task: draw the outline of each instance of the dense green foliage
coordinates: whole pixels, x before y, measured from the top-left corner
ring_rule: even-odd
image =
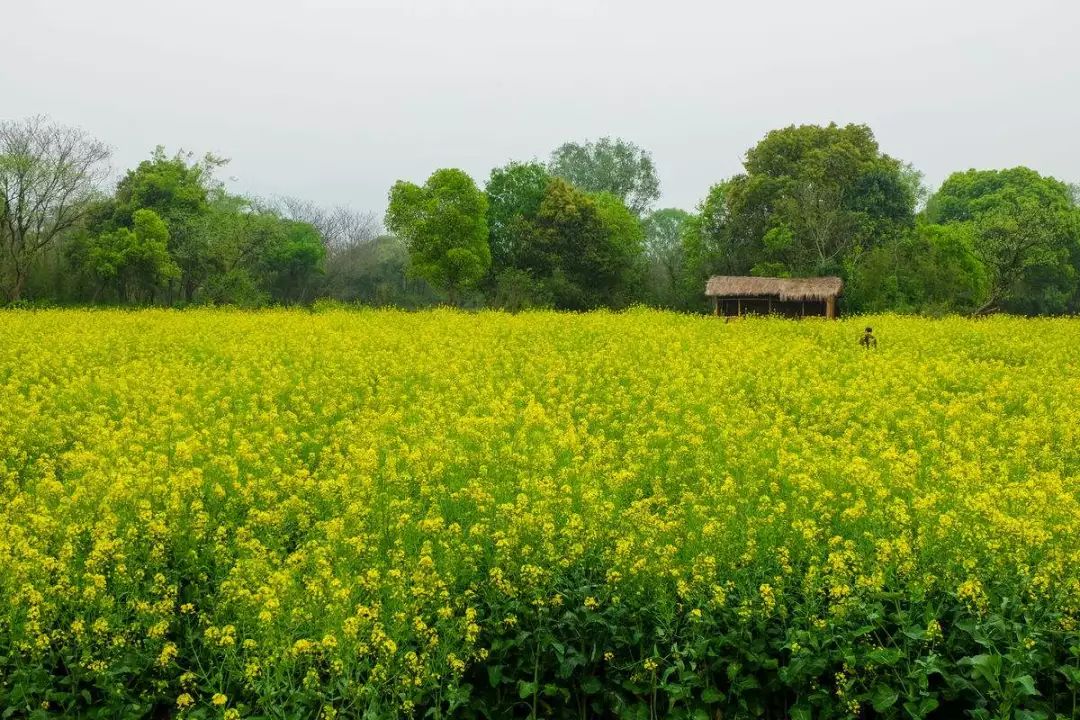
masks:
[[[557,308],[581,310],[620,302],[620,293],[631,290],[636,259],[641,253],[641,229],[636,219],[618,199],[608,194],[590,195],[557,178],[548,183],[544,197],[530,226],[528,241],[518,254],[514,264],[539,282],[543,297]]]
[[[543,165],[534,162],[526,163],[511,162],[505,166],[493,169],[485,188],[488,201],[489,238],[492,257],[492,271],[495,276],[512,267],[531,231],[530,225],[535,219],[551,179]]]
[[[1000,171],[971,171],[951,175],[931,199],[926,214],[932,222],[966,226],[971,234],[978,255],[987,268],[990,284],[984,306],[990,308],[999,306],[1007,310],[1032,314],[1055,313],[1077,308],[1077,279],[1080,256],[1080,218],[1072,188],[1054,179],[1043,177],[1029,169],[1021,167]]]
[[[987,270],[977,253],[970,227],[933,225],[920,221],[913,231],[905,233],[894,242],[874,248],[860,258],[857,271],[851,279],[845,292],[847,303],[868,312],[892,310],[938,314],[950,312],[972,313],[983,307],[989,286]]]
[[[393,186],[384,220],[391,235],[383,235],[375,216],[289,198],[267,201],[230,194],[214,175],[228,161],[214,156],[167,155],[161,148],[122,177],[110,195],[97,191],[106,150],[89,137],[40,119],[0,125],[0,259],[0,287],[8,301],[153,305],[224,304],[243,305],[310,303],[318,298],[412,308],[447,302],[470,307],[584,309],[642,304],[691,311],[705,311],[704,282],[712,274],[783,276],[840,275],[845,282],[843,312],[982,313],[1060,314],[1080,311],[1080,194],[1075,187],[1023,167],[955,173],[931,196],[915,169],[884,152],[867,125],[790,126],[770,132],[746,153],[742,172],[716,183],[692,212],[674,208],[650,211],[661,191],[651,153],[620,137],[562,144],[546,163],[513,161],[492,170],[482,190],[462,169],[438,169],[422,186],[403,180]]]
[[[905,180],[903,164],[882,153],[867,126],[794,126],[771,132],[746,154],[745,171],[712,190],[701,208],[702,221],[694,225],[692,242],[699,282],[711,273],[795,276],[848,275],[863,253],[894,242],[914,225],[915,193]]]
[[[84,243],[72,246],[71,258],[100,284],[95,293],[95,299],[105,287],[111,287],[117,298],[130,302],[138,300],[152,302],[156,293],[170,281],[180,277],[182,271],[169,253],[168,242],[170,235],[167,225],[153,209],[141,208],[131,214],[131,229],[123,226],[86,238]]]
[[[405,240],[409,253],[412,272],[436,286],[447,290],[452,303],[456,304],[462,292],[474,286],[485,276],[491,265],[491,253],[488,241],[487,198],[466,173],[456,169],[442,169],[434,172],[423,186],[399,180],[391,190],[386,219],[387,228]]]
[[[744,172],[713,187],[688,225],[684,240],[683,307],[700,307],[700,287],[709,274],[791,276],[840,275],[848,282],[844,302],[849,311],[982,312],[999,308],[1029,314],[1058,313],[1076,308],[1078,268],[1080,264],[1080,211],[1071,187],[1023,167],[1005,171],[972,171],[952,175],[919,214],[916,207],[925,194],[918,172],[882,152],[867,126],[794,126],[772,132],[747,153]]]
[[[62,302],[98,302],[128,304],[178,304],[205,303],[241,305],[286,304],[312,301],[321,289],[321,279],[326,252],[322,236],[312,225],[292,219],[251,199],[229,194],[213,175],[227,161],[211,156],[196,160],[186,153],[169,156],[158,147],[150,158],[127,172],[117,184],[113,195],[88,199],[79,221],[56,239],[48,254],[29,273],[26,287],[36,295]]]
[[[572,142],[565,143],[553,152],[548,166],[551,173],[588,192],[606,192],[618,197],[637,215],[641,217],[660,196],[660,184],[651,154],[632,143],[618,138],[604,137],[597,141],[580,143]]]
[[[512,163],[493,170],[485,191],[489,199],[489,235],[492,244],[493,260],[490,282],[492,304],[511,309],[534,306],[549,306],[562,309],[579,310],[605,306],[624,306],[640,298],[643,225],[620,199],[608,192],[589,193],[565,180],[549,174],[539,163]]]
[[[693,215],[679,208],[664,208],[651,213],[642,220],[648,277],[644,287],[648,290],[647,303],[662,307],[679,307],[679,283],[686,271],[684,237]]]

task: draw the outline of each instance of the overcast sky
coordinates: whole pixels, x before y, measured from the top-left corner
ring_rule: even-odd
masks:
[[[233,160],[224,173],[234,190],[267,196],[282,194],[383,213],[389,186],[399,177],[421,182],[436,167],[461,166],[482,184],[492,167],[513,159],[542,158],[564,140],[616,135],[651,150],[660,173],[664,204],[693,209],[711,184],[738,171],[744,152],[770,129],[798,123],[868,123],[886,152],[916,165],[934,186],[954,170],[1024,165],[1071,182],[1080,181],[1080,6],[1078,0],[764,0],[739,2],[664,0],[399,0],[350,2],[259,0],[156,2],[149,0],[0,0],[0,119],[44,113],[65,124],[79,125],[113,146],[116,171],[137,163],[157,145],[223,154]]]

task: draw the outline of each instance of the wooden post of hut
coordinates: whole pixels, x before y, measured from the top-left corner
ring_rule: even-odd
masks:
[[[735,316],[742,316],[745,307],[750,312],[775,313],[790,317],[818,316],[833,319],[838,317],[838,299],[843,289],[842,279],[834,276],[805,278],[781,278],[734,276],[712,276],[706,284],[706,295],[714,300],[714,313],[719,316],[723,306],[725,317],[730,310],[726,300],[735,300]]]

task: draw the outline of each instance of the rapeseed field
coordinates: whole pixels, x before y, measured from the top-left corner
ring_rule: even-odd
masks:
[[[884,316],[836,321],[755,319],[736,322],[647,311],[584,314],[357,311],[54,311],[0,312],[0,716],[253,718],[458,717],[800,718],[873,717],[1072,718],[1080,714],[1080,322],[1062,319],[919,319]],[[880,341],[875,351],[857,345],[868,323]]]

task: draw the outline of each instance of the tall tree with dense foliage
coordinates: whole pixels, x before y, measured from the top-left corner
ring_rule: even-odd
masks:
[[[153,210],[143,208],[133,212],[131,228],[119,227],[75,244],[70,254],[98,283],[94,296],[96,300],[106,287],[112,287],[118,301],[152,303],[157,293],[170,281],[180,276],[180,269],[170,255],[167,246],[169,234],[166,224]]]
[[[678,295],[678,284],[684,272],[685,251],[683,237],[692,216],[686,211],[675,208],[665,208],[649,214],[643,222],[645,256],[648,263],[649,300],[663,306],[676,308],[679,304]]]
[[[491,264],[491,253],[488,241],[487,198],[466,173],[457,169],[441,169],[434,172],[423,186],[400,180],[392,187],[385,222],[387,228],[405,240],[409,250],[411,272],[446,290],[452,304],[458,304],[464,291],[475,286],[484,276]]]
[[[133,215],[140,209],[151,209],[164,220],[169,230],[169,251],[181,269],[178,288],[184,302],[191,302],[212,271],[212,260],[208,254],[209,241],[205,220],[211,213],[211,204],[224,194],[224,189],[214,176],[214,172],[229,161],[210,154],[196,160],[191,153],[178,152],[169,157],[162,146],[158,146],[149,159],[128,171],[118,184],[114,198],[111,222],[114,227],[130,227]]]
[[[108,171],[109,148],[81,130],[52,123],[44,116],[0,123],[0,290],[9,302],[20,301],[32,265],[49,246],[81,223],[92,208],[91,202]]]
[[[519,310],[540,303],[543,292],[534,278],[518,265],[523,252],[533,233],[535,219],[551,178],[544,165],[537,162],[512,162],[493,169],[485,188],[488,201],[489,240],[492,254],[492,265],[483,285],[487,301],[492,306],[513,310]]]
[[[283,219],[278,219],[278,231],[273,242],[262,260],[269,283],[271,295],[276,301],[288,304],[303,303],[313,299],[321,276],[326,255],[326,249],[317,228],[309,223]]]
[[[522,243],[529,234],[529,225],[537,213],[551,178],[544,166],[535,162],[511,162],[504,166],[493,169],[485,188],[488,204],[488,221],[493,273],[497,274],[513,264],[515,258],[520,251]]]
[[[989,293],[980,311],[1000,309],[1031,314],[1063,312],[1075,302],[1080,261],[1080,214],[1073,191],[1068,185],[1024,167],[1005,170],[971,170],[951,175],[929,201],[926,212],[930,222],[970,225],[976,250],[990,271]]]
[[[595,255],[598,271],[599,289],[607,298],[607,303],[615,307],[623,306],[641,300],[644,280],[644,232],[640,220],[619,197],[610,193],[602,192],[591,195],[604,229],[604,244]]]
[[[192,153],[181,151],[171,156],[166,154],[163,146],[158,146],[147,160],[127,172],[117,185],[115,197],[117,219],[122,222],[139,209],[152,209],[170,225],[176,227],[186,223],[190,218],[205,211],[212,190],[222,187],[214,177],[214,172],[229,161],[209,154],[196,161]]]
[[[218,304],[259,305],[271,302],[289,304],[312,300],[316,281],[322,277],[325,247],[317,229],[311,224],[281,217],[275,209],[246,198],[220,193],[213,197],[206,212],[192,228],[193,237],[199,241],[206,265],[205,275],[194,296],[195,301]]]
[[[976,253],[972,228],[965,224],[937,225],[920,221],[915,228],[896,240],[874,248],[863,255],[846,285],[844,303],[848,309],[863,312],[916,312],[934,315],[953,313],[971,313],[983,306],[989,293],[990,279],[986,266]]]
[[[862,252],[896,237],[913,226],[917,191],[904,164],[882,153],[871,131],[865,125],[830,126],[793,126],[772,132],[746,153],[745,171],[725,184],[723,220],[705,231],[717,235],[711,244],[732,249],[739,265],[730,269],[738,273],[797,275],[845,274]]]
[[[591,195],[556,177],[549,184],[517,259],[517,266],[538,282],[547,301],[559,309],[581,310],[603,306],[626,305],[637,297],[643,240],[641,225],[631,211],[615,196],[604,193]]]
[[[607,192],[617,197],[637,216],[643,216],[660,196],[660,185],[656,169],[650,153],[631,142],[619,138],[603,137],[597,141],[567,142],[553,151],[548,167],[549,172],[588,192]]]

